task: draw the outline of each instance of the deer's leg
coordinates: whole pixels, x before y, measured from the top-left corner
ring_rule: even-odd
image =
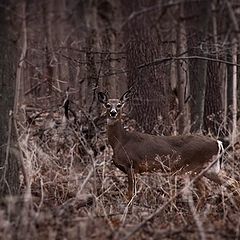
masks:
[[[131,166],[130,170],[129,168],[127,172],[128,180],[128,191],[127,196],[128,200],[131,200],[133,196],[135,187],[135,181],[134,170]]]
[[[209,194],[209,190],[206,184],[206,183],[203,178],[200,178],[196,180],[195,185],[197,192],[196,191],[198,199],[197,201],[196,210],[198,211],[202,209],[206,202],[207,198]]]

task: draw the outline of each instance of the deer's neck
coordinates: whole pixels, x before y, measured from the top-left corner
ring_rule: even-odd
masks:
[[[108,139],[109,143],[112,147],[114,149],[116,145],[122,142],[125,130],[124,129],[121,123],[121,121],[120,119],[112,120],[108,119],[107,128]]]

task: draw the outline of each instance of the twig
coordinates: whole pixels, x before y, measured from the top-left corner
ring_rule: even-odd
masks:
[[[79,190],[78,194],[80,194],[87,183],[89,179],[90,179],[92,175],[95,170],[94,167],[92,167],[89,172],[88,175],[85,179],[81,186],[80,190]],[[94,194],[96,194],[95,192]]]

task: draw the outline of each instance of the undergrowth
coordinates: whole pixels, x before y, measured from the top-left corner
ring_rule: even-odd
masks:
[[[21,197],[8,197],[1,204],[5,206],[0,212],[0,239],[85,239],[240,239],[240,220],[239,215],[240,205],[238,192],[230,191],[224,187],[217,186],[207,180],[204,181],[204,194],[194,185],[182,194],[178,194],[190,179],[186,176],[172,176],[165,173],[149,173],[137,176],[136,187],[137,193],[130,204],[126,198],[127,180],[125,174],[118,170],[112,163],[112,149],[108,146],[105,130],[100,131],[88,140],[79,127],[73,126],[68,122],[60,120],[58,124],[43,115],[35,124],[27,127],[19,124],[19,140],[24,166],[21,177]],[[240,167],[237,152],[228,152],[225,156],[225,171],[229,177],[239,180]],[[155,214],[160,207],[164,206],[159,213]]]

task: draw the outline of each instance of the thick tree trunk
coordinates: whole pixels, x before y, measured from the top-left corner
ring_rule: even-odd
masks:
[[[197,2],[185,2],[185,17],[187,21],[186,24],[188,44],[188,54],[191,56],[206,56],[206,53],[204,51],[204,43],[206,42],[208,26],[208,22],[211,8],[211,1],[204,0]],[[205,93],[206,88],[207,66],[207,60],[192,59],[189,63],[190,90],[191,98],[190,106],[191,108],[191,131],[196,132],[201,131],[203,126],[204,107]]]
[[[222,106],[221,89],[221,79],[219,76],[219,69],[220,65],[219,63],[208,61],[207,72],[206,93],[205,99],[204,116],[204,127],[206,131],[210,132],[216,136],[222,136],[223,134],[223,128],[222,130],[223,122],[223,110]]]
[[[171,130],[172,110],[173,97],[170,84],[170,64],[166,65],[153,65],[139,68],[139,66],[153,61],[162,56],[167,56],[171,52],[172,48],[166,38],[166,29],[169,29],[169,34],[171,30],[168,26],[169,23],[165,21],[166,19],[164,18],[166,11],[162,10],[160,13],[159,11],[148,12],[134,16],[131,20],[127,18],[133,13],[145,7],[145,8],[153,6],[157,2],[148,0],[140,1],[135,0],[133,1],[123,1],[126,18],[129,20],[124,27],[127,58],[127,68],[128,72],[129,86],[133,85],[136,91],[132,101],[130,103],[131,111],[131,115],[144,130],[149,133],[154,132],[161,134],[170,134]],[[157,23],[164,22],[164,30],[161,29]],[[161,16],[161,21],[157,18]]]
[[[93,51],[97,49],[98,41],[97,22],[96,18],[97,18],[96,0],[88,3],[87,10],[88,11],[85,17],[86,17],[86,23],[88,31],[87,33],[86,40],[86,80],[87,84],[86,89],[86,103],[89,114],[90,113],[94,116],[96,116],[98,112],[98,108],[96,98],[96,90],[98,86],[99,82],[99,78],[97,70],[95,55]]]
[[[19,193],[19,164],[16,153],[17,151],[15,146],[16,140],[16,132],[15,125],[13,119],[14,98],[15,92],[16,62],[17,64],[16,45],[13,43],[16,42],[16,35],[13,31],[10,20],[12,18],[8,15],[13,11],[7,11],[10,6],[8,1],[0,1],[5,7],[0,7],[0,25],[1,29],[0,34],[0,50],[1,54],[0,63],[0,130],[0,190],[0,196],[3,197],[10,194],[13,195]]]
[[[207,67],[206,92],[204,108],[204,128],[206,132],[209,132],[214,135],[223,137],[225,131],[223,122],[224,120],[223,114],[222,93],[221,95],[222,85],[223,85],[219,70],[221,68],[221,64],[217,62],[209,61],[208,60]],[[212,54],[209,50],[209,57],[218,58],[219,54],[218,44],[217,39],[217,24],[216,7],[214,2],[212,2],[212,7],[213,13],[212,20],[209,25],[209,29],[212,33],[212,37],[209,41],[211,46],[214,46]]]
[[[112,75],[112,70],[114,67],[114,63],[111,59],[115,56],[111,53],[114,51],[114,45],[115,39],[114,32],[114,28],[113,24],[115,20],[114,11],[114,2],[110,1],[104,1],[98,5],[97,12],[98,18],[101,23],[100,27],[101,43],[102,43],[101,48],[103,52],[101,55],[101,65],[102,63],[101,73],[104,77],[102,79],[102,86],[103,90],[108,92],[111,97],[117,97],[116,94],[116,79],[117,78]]]
[[[56,25],[53,29],[53,34],[52,34],[55,39],[55,44],[57,48],[61,47],[65,47],[71,44],[71,36],[73,35],[65,34],[69,31],[67,30],[66,15],[67,11],[66,6],[66,0],[54,0],[55,8],[54,6],[53,12],[56,12],[55,17],[55,18],[60,19],[59,20]],[[75,58],[74,53],[72,53],[70,49],[67,49],[63,48],[60,52],[61,54],[56,57],[58,62],[57,67],[56,65],[57,71],[57,77],[56,82],[59,89],[67,90],[66,89],[68,86],[73,87],[75,86],[74,79],[74,75],[70,73],[74,72],[73,68],[70,62],[72,62],[71,61],[64,58],[60,55],[62,54],[66,56],[70,56],[71,58]],[[60,82],[62,81],[68,84],[64,84]],[[58,81],[59,78],[61,81]]]

